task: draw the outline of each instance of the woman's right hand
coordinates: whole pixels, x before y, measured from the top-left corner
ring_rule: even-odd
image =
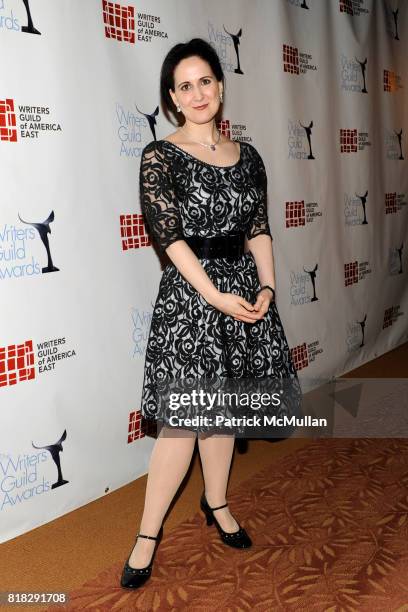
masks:
[[[244,298],[238,295],[231,293],[218,292],[215,298],[211,303],[215,308],[227,315],[235,317],[234,319],[249,323],[254,323],[259,319],[263,318],[263,314],[255,310],[253,305]]]

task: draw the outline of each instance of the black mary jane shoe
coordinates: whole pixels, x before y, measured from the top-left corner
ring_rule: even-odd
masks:
[[[135,538],[142,537],[148,539],[156,540],[157,541],[149,564],[143,568],[134,568],[129,565],[130,554],[124,566],[120,582],[121,587],[131,589],[135,589],[141,586],[150,578],[155,554],[159,543],[163,534],[163,526],[161,526],[157,536],[156,537],[144,535],[139,533]]]
[[[240,526],[236,532],[229,533],[224,531],[215,517],[213,513],[214,511],[228,506],[228,503],[215,508],[210,508],[205,496],[205,492],[203,492],[200,501],[200,506],[206,517],[208,527],[214,523],[215,523],[223,542],[228,545],[235,548],[248,548],[253,544],[245,529]]]

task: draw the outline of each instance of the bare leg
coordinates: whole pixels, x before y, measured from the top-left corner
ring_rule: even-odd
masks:
[[[195,444],[196,434],[185,430],[181,432],[175,428],[169,428],[163,427],[154,445],[150,459],[143,514],[139,530],[141,534],[156,536],[159,530],[169,506],[181,483],[189,467]],[[130,566],[136,568],[145,567],[150,561],[156,542],[145,538],[137,538],[135,545],[129,560]]]
[[[205,493],[207,501],[210,507],[217,507],[226,503],[226,494],[230,469],[234,448],[235,437],[216,434],[203,438],[199,436],[198,440],[198,444],[205,486]],[[230,512],[229,506],[215,511],[214,515],[223,530],[227,532],[233,532],[239,529],[239,525]]]

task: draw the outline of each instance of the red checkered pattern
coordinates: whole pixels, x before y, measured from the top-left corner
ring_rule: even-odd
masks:
[[[296,74],[299,74],[299,53],[297,48],[289,45],[283,44],[283,68],[285,72]]]
[[[296,370],[300,370],[309,365],[308,359],[308,355],[306,343],[301,344],[303,345],[299,345],[290,349],[291,355],[292,360]]]
[[[384,312],[383,329],[392,325],[393,321],[393,307],[391,307],[387,309],[386,308]]]
[[[156,433],[157,429],[155,421],[148,419],[143,419],[140,411],[132,411],[129,416],[128,433],[128,437],[127,441],[130,443],[147,435]]]
[[[358,138],[357,129],[340,129],[340,142],[341,152],[345,152],[348,153],[353,152],[357,152],[358,148],[358,144],[357,139]]]
[[[105,27],[105,34],[107,38],[111,38],[122,41],[133,43],[135,42],[135,31],[134,6],[123,6],[119,4],[105,0],[102,0],[103,16]]]
[[[396,213],[397,211],[397,194],[395,193],[386,193],[385,196],[385,213],[387,214]]]
[[[304,200],[300,201],[286,202],[286,228],[292,227],[305,226],[305,207]]]
[[[345,264],[344,263],[345,281],[345,286],[350,286],[348,285],[354,284],[358,282],[358,263],[357,261],[349,263]]]
[[[120,226],[122,242],[122,247],[124,251],[151,245],[151,241],[145,230],[145,226],[143,222],[143,216],[140,214],[130,214],[124,215],[120,215]]]
[[[5,100],[0,100],[0,140],[2,141],[17,142],[16,118],[14,110],[14,99],[7,99]]]
[[[142,417],[140,411],[134,411],[129,414],[128,433],[128,443],[130,443],[137,439],[143,438],[143,435],[141,425],[141,421]]]
[[[28,340],[22,344],[17,345],[13,344],[6,347],[0,347],[0,387],[5,386],[12,385],[25,380],[30,380],[35,378],[34,358],[33,345],[32,340]]]
[[[218,128],[221,133],[230,139],[231,139],[231,135],[230,120],[225,119],[218,122]]]
[[[395,72],[388,70],[384,70],[384,91],[389,92],[393,92],[397,90],[397,76]]]
[[[339,0],[339,6],[340,12],[343,12],[352,15],[354,14],[353,8],[353,4],[352,0]]]

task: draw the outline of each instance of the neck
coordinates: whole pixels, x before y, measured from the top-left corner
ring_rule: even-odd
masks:
[[[185,124],[182,127],[181,133],[186,137],[194,141],[199,141],[207,144],[211,144],[217,141],[218,137],[218,131],[215,124],[214,120],[204,124],[197,124],[186,120]]]

